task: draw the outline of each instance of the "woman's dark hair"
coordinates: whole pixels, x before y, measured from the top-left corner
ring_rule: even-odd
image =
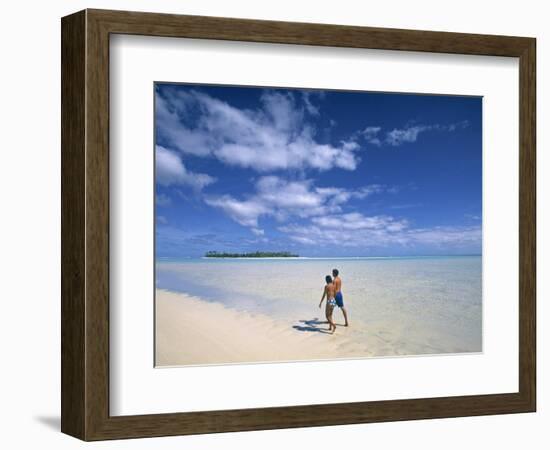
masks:
[[[330,275],[327,275],[325,278],[325,280],[327,284],[332,283],[332,279]]]
[[[339,273],[338,269],[333,269],[332,272],[333,276],[335,277],[339,275]]]

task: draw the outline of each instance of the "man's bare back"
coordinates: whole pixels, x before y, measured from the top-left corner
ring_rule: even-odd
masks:
[[[335,286],[335,293],[341,292],[342,281],[341,280],[339,276],[336,276],[333,280],[334,288]]]

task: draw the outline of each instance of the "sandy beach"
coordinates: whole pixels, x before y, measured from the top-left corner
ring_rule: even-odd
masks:
[[[481,301],[481,257],[432,257],[427,258],[342,259],[262,260],[257,261],[236,259],[163,262],[157,263],[156,318],[156,366],[173,366],[316,360],[469,353],[482,352]],[[323,287],[321,275],[332,266],[339,267],[344,275],[344,302],[350,318],[350,328],[343,327],[343,314],[337,307],[333,316],[337,326],[336,334],[328,334],[324,308],[318,307]]]
[[[242,312],[228,308],[220,303],[209,302],[183,294],[157,289],[156,294],[156,364],[160,366],[197,365],[252,362],[289,361],[319,359],[365,355],[349,338],[351,328],[339,327],[334,335],[326,334],[327,324],[320,322],[324,319],[320,309],[317,320],[297,321],[293,323],[278,321],[266,315]]]

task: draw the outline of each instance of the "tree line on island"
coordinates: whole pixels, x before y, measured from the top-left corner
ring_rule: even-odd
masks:
[[[287,251],[279,252],[275,252],[259,251],[247,253],[233,253],[213,251],[209,251],[205,253],[205,257],[212,258],[273,258],[298,257],[300,256]]]

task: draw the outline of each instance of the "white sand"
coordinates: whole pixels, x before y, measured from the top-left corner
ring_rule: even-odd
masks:
[[[312,305],[310,320],[281,321],[266,315],[234,310],[219,303],[210,302],[183,294],[157,289],[156,294],[156,365],[162,366],[199,365],[214,364],[319,360],[346,358],[361,358],[377,356],[395,356],[452,353],[462,353],[470,350],[447,343],[431,331],[419,327],[413,333],[409,324],[387,318],[378,320],[357,321],[352,314],[350,328],[343,327],[342,313],[336,308],[333,315],[338,328],[334,334],[329,334],[323,311]]]
[[[233,363],[325,359],[354,356],[368,356],[363,349],[357,347],[349,338],[351,328],[339,327],[334,335],[323,332],[329,328],[327,324],[314,322],[304,323],[299,321],[295,323],[279,322],[265,315],[251,314],[230,309],[219,303],[207,302],[198,298],[163,290],[156,290],[156,364],[160,366],[195,365]],[[324,320],[323,311],[319,310],[318,319]]]

